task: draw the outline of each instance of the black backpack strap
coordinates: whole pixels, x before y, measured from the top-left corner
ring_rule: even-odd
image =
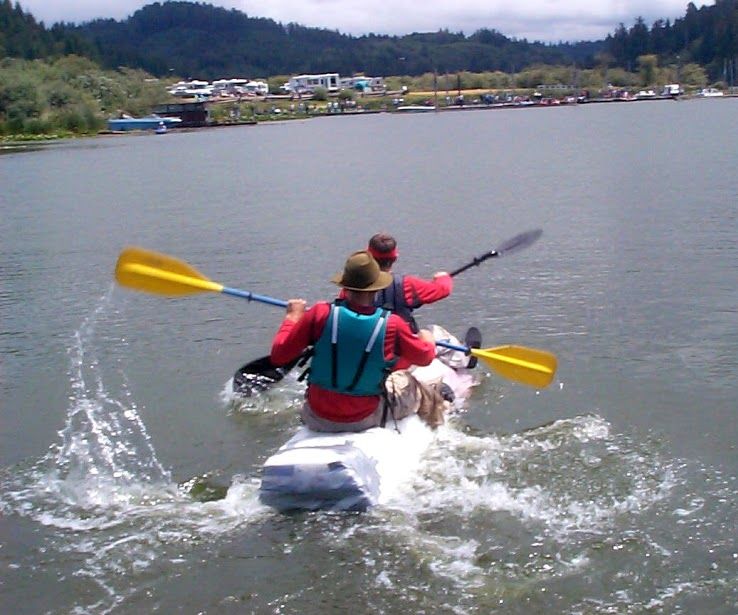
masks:
[[[305,366],[312,357],[314,353],[314,347],[310,345],[303,353],[298,360],[297,366],[301,368]],[[300,382],[304,381],[311,371],[309,366],[301,372],[297,379]]]
[[[381,421],[379,426],[385,429],[388,415],[391,415],[394,423],[395,429],[398,433],[400,433],[395,413],[395,404],[396,396],[394,392],[394,386],[392,394],[389,393],[386,386],[386,381],[392,371],[388,367],[385,371],[385,375],[382,382],[382,398],[384,403]]]

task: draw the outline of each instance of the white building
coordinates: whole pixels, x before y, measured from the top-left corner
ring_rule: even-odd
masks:
[[[662,91],[662,96],[679,96],[684,93],[683,89],[680,84],[667,84]]]
[[[213,93],[213,87],[208,81],[193,80],[188,81],[180,81],[173,85],[169,92],[172,96],[183,97],[209,98]]]
[[[212,82],[213,90],[213,95],[237,95],[243,92],[243,87],[248,83],[248,79],[242,78],[233,78],[229,79],[220,79]]]
[[[338,92],[340,88],[340,77],[338,73],[327,73],[323,74],[309,74],[294,76],[283,87],[287,92],[295,94],[313,92],[318,88],[325,89],[328,93]]]
[[[249,94],[254,94],[260,96],[266,96],[269,92],[269,88],[267,82],[260,80],[252,80],[245,84],[244,89],[244,93]]]
[[[230,79],[224,79],[213,81],[212,85],[214,90],[215,95],[235,96],[242,95],[264,96],[268,94],[268,85],[265,81],[259,80],[250,80],[243,78],[232,78]]]

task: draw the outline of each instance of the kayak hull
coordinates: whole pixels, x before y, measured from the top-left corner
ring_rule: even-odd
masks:
[[[261,502],[282,512],[326,510],[361,511],[389,502],[415,475],[424,453],[432,442],[436,433],[415,414],[397,421],[389,418],[384,428],[376,427],[360,432],[325,433],[312,431],[303,426],[275,453],[264,462],[259,497]],[[469,369],[469,357],[463,353],[439,348],[436,358],[427,366],[411,368],[411,373],[421,383],[439,387],[449,410],[462,408],[476,382],[473,370]],[[433,325],[431,331],[436,339],[453,342],[458,341],[443,328]],[[475,333],[468,341],[478,347],[481,340],[478,330],[472,327],[467,334]]]
[[[347,432],[331,434],[315,432],[303,427],[264,464],[259,496],[261,502],[283,512],[299,510],[325,510],[364,511],[391,498],[405,479],[409,478],[434,436],[434,432],[415,415],[395,422],[390,421],[385,428],[377,427],[358,433]]]

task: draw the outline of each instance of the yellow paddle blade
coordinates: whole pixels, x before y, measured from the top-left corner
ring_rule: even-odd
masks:
[[[121,253],[116,264],[115,275],[117,282],[123,286],[136,290],[170,296],[178,296],[207,291],[222,292],[223,285],[213,282],[185,262],[170,256],[138,247],[127,247]]]
[[[543,388],[549,385],[553,379],[557,368],[557,359],[553,354],[543,350],[519,346],[509,345],[494,348],[482,349],[471,349],[471,354],[478,357],[492,369],[507,379],[538,388]]]

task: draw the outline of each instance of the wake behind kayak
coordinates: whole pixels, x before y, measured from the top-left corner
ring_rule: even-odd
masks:
[[[261,502],[282,512],[305,510],[364,511],[371,507],[391,500],[402,484],[412,479],[424,453],[434,439],[434,432],[417,414],[395,421],[389,418],[385,427],[375,427],[362,432],[323,433],[313,431],[304,426],[264,463],[259,494]],[[470,358],[461,353],[442,350],[442,359],[436,358],[429,366],[412,368],[412,376],[425,385],[436,388],[445,400],[446,410],[462,406],[476,383],[472,370],[466,368]],[[446,332],[438,328],[446,338],[450,337]],[[458,365],[457,370],[446,364]]]

